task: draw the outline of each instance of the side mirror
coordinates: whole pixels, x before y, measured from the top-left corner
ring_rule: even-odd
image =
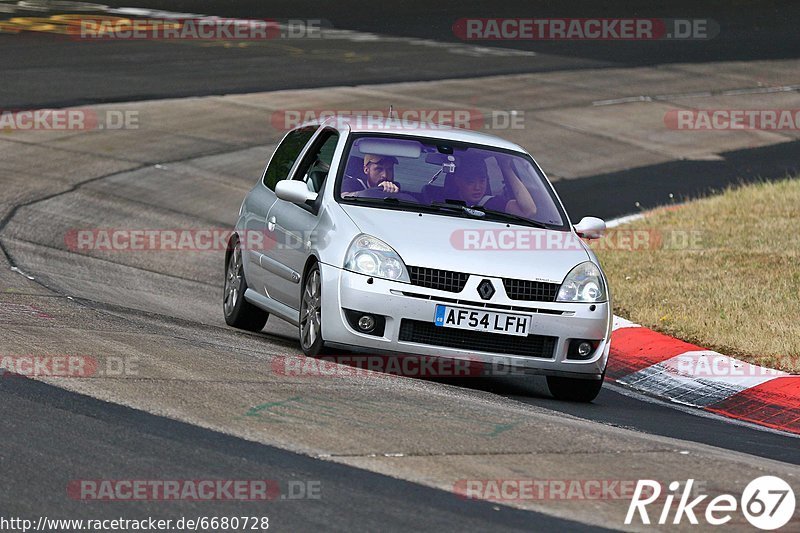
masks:
[[[594,239],[602,237],[606,230],[606,224],[602,219],[595,217],[585,217],[576,225],[574,225],[574,229],[581,238]]]
[[[298,204],[303,204],[310,200],[314,202],[319,194],[309,190],[306,183],[298,180],[282,180],[277,182],[275,189],[276,196],[282,200]]]

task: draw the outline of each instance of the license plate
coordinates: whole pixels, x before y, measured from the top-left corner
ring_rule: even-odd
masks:
[[[527,336],[531,325],[531,317],[527,315],[468,309],[441,305],[436,305],[434,321],[435,326],[477,331],[481,331],[520,336]]]

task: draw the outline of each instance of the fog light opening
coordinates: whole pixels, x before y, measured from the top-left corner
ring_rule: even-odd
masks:
[[[373,316],[369,315],[364,315],[359,318],[358,323],[357,323],[360,330],[364,332],[369,332],[373,330],[375,326],[375,320]]]
[[[576,360],[588,360],[593,357],[600,343],[600,341],[589,339],[572,339],[569,343],[567,359]]]
[[[386,317],[381,315],[361,310],[344,309],[343,310],[348,324],[356,333],[373,336],[380,337],[384,335],[386,324]]]

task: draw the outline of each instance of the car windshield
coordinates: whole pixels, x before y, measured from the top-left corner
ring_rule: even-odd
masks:
[[[566,218],[549,185],[529,157],[522,153],[495,149],[485,146],[434,139],[417,139],[379,135],[357,136],[350,146],[346,158],[346,166],[337,187],[339,201],[387,208],[438,213],[556,229],[566,229]]]

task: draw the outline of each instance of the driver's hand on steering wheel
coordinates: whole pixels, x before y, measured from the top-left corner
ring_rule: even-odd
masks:
[[[383,181],[377,185],[377,187],[388,193],[396,193],[400,191],[399,187],[395,183],[388,181]]]

